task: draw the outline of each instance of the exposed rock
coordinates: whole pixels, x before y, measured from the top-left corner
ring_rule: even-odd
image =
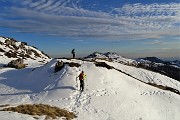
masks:
[[[70,63],[68,62],[64,63],[67,64],[71,67],[80,67],[81,65],[82,64],[71,62]]]
[[[25,47],[25,45],[24,44],[20,44],[19,47],[20,49],[24,49]]]
[[[5,52],[4,55],[5,55],[9,58],[17,58],[17,54],[14,52],[10,50],[9,52]]]
[[[3,45],[4,43],[0,41],[0,45]]]
[[[28,44],[25,42],[21,42],[21,44],[26,45]]]
[[[1,48],[0,48],[0,52],[6,52]]]
[[[26,52],[28,55],[32,55],[32,51],[29,49],[27,49]]]
[[[12,67],[13,68],[20,69],[25,67],[25,64],[23,64],[23,59],[19,59],[21,58],[14,60],[12,60],[12,61],[8,63],[7,67]]]
[[[41,57],[41,55],[36,51],[32,49],[31,48],[31,52],[33,52],[36,57]]]
[[[5,45],[15,45],[15,41],[13,40],[6,39],[5,43],[7,44]]]
[[[98,67],[104,67],[108,69],[114,69],[112,68],[114,67],[110,66],[104,62],[95,62],[95,65]]]
[[[57,72],[61,70],[64,66],[64,65],[63,61],[59,62],[58,60],[57,63],[56,63],[54,72]]]
[[[6,38],[5,42],[6,44],[6,46],[8,46],[12,49],[18,50],[20,48],[16,46],[16,42],[17,42],[15,39],[11,38]]]

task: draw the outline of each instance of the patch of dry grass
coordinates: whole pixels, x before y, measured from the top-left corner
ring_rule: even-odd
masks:
[[[80,67],[81,65],[82,64],[71,62],[65,62],[65,64],[67,64],[71,67]]]
[[[180,95],[180,91],[179,91],[176,89],[166,86],[159,85],[152,83],[146,83],[152,86],[156,87],[163,90],[167,90],[175,93],[179,95]]]
[[[46,118],[51,118],[56,119],[58,117],[64,117],[68,120],[70,120],[76,117],[76,115],[72,112],[70,112],[64,109],[60,109],[60,108],[48,105],[40,104],[27,104],[25,105],[20,105],[16,107],[11,107],[2,109],[1,111],[11,111],[20,113],[24,114],[35,115],[41,116],[42,115],[46,115]]]

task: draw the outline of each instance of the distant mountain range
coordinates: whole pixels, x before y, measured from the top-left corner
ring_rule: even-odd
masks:
[[[160,59],[156,57],[148,57],[135,59],[135,60],[124,57],[114,52],[107,52],[105,53],[95,52],[91,54],[84,58],[87,59],[101,59],[113,61],[120,62],[126,64],[132,64],[136,65],[141,64],[145,64],[150,65],[148,64],[164,65],[169,65],[171,66],[180,68],[180,61],[176,60],[172,61],[165,61]]]
[[[114,61],[126,64],[131,64],[129,63],[133,64],[136,64],[136,60],[130,59],[129,59],[118,54],[113,52],[99,53],[101,52],[95,52],[91,54],[84,58],[87,59],[102,59],[112,61]]]
[[[160,63],[164,63],[164,61],[156,57],[146,57],[144,58],[138,58],[137,61],[140,62],[151,62]]]
[[[172,61],[164,61],[156,57],[147,57],[143,58],[138,58],[136,61],[140,63],[142,63],[153,64],[151,63],[162,65],[168,65],[176,67],[180,67],[180,61],[176,60]]]
[[[156,57],[151,57],[139,58],[135,60],[126,58],[119,55],[117,53],[111,52],[103,53],[95,52],[84,58],[86,59],[90,59],[90,60],[94,59],[98,59],[112,61],[118,62],[122,64],[129,65],[127,66],[132,66],[142,68],[156,72],[157,72],[164,75],[168,76],[179,81],[180,81],[180,61],[176,60],[177,61],[164,61]]]

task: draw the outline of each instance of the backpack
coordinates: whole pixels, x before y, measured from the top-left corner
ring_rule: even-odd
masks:
[[[79,80],[84,80],[86,75],[84,73],[80,73],[79,78]]]

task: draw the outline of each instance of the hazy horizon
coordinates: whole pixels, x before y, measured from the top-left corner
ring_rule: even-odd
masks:
[[[123,57],[131,59],[135,59],[149,57],[156,57],[164,61],[171,61],[180,60],[180,58],[166,58],[155,56],[138,56],[134,57],[122,55],[118,53],[116,53],[122,56]],[[72,58],[72,55],[70,50],[69,54],[62,54],[64,53],[57,55],[49,55],[50,57],[55,58]],[[100,51],[94,51],[94,52],[87,54],[82,54],[84,55],[80,54],[77,53],[76,55],[76,58],[82,58],[86,57],[91,54],[95,52],[99,52]],[[111,51],[106,51],[109,52],[113,52]],[[107,53],[105,52],[104,52],[103,53]],[[103,52],[100,52],[101,53]]]

